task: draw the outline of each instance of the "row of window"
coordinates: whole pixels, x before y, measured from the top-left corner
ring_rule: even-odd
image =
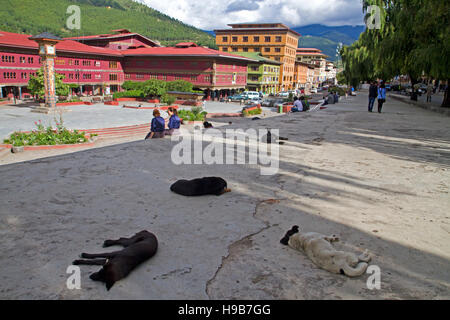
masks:
[[[15,56],[6,55],[2,55],[2,59],[1,57],[2,63],[15,63]],[[29,64],[33,64],[34,62],[34,58],[32,57],[26,57],[20,56],[19,58],[19,62],[23,64],[27,63]],[[40,58],[39,61],[40,63]]]
[[[3,78],[6,79],[15,79],[18,77],[16,72],[3,72]],[[22,72],[20,75],[20,79],[27,79],[32,77],[35,76],[35,73],[31,72],[30,73]]]
[[[270,36],[266,36],[262,37],[258,36],[253,36],[253,42],[257,43],[260,42],[261,38],[264,38],[264,41],[265,43],[272,42],[272,39],[274,39],[274,41],[279,43],[282,42],[282,36],[276,36],[273,38]],[[232,36],[231,39],[232,42],[239,42],[239,37],[237,36]],[[244,42],[249,42],[249,36],[242,36],[241,41]],[[222,36],[222,42],[228,42],[228,36]]]
[[[263,83],[276,82],[278,82],[278,77],[272,77],[266,76],[262,78],[263,82]],[[252,76],[251,75],[250,80],[254,82],[258,82],[259,81],[259,77],[257,76]]]
[[[244,52],[251,52],[250,49],[253,49],[253,52],[261,52],[261,49],[263,49],[263,52],[267,53],[272,52],[272,48],[271,47],[267,47],[263,48],[257,47],[253,48],[243,47],[242,50]],[[273,51],[273,52],[277,53],[281,53],[281,48],[279,47],[275,47]],[[231,51],[234,52],[238,52],[240,48],[236,47],[231,47]],[[227,52],[229,51],[228,48],[229,47],[224,47],[223,46],[222,51]]]

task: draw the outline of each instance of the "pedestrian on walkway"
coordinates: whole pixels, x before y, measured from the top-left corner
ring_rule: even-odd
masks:
[[[433,91],[433,87],[432,82],[430,82],[427,87],[427,102],[430,102],[431,103]]]
[[[378,113],[381,113],[384,102],[385,104],[386,98],[386,90],[384,82],[381,82],[381,84],[379,88],[378,89]]]
[[[375,81],[373,81],[370,86],[369,89],[369,100],[368,111],[371,112],[372,112],[374,105],[374,103],[378,95],[378,88]]]

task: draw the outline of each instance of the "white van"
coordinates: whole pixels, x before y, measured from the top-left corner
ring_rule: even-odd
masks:
[[[248,97],[250,99],[255,98],[259,98],[260,96],[258,92],[256,91],[245,91],[247,92],[243,92],[242,95]]]

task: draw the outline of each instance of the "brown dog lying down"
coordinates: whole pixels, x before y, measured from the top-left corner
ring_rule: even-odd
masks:
[[[327,236],[317,233],[299,233],[299,226],[293,226],[280,241],[283,245],[287,245],[297,250],[305,252],[308,257],[319,267],[333,273],[342,274],[351,277],[355,277],[360,276],[365,273],[371,258],[367,251],[358,257],[354,254],[350,252],[338,251],[332,246],[333,242],[339,241],[339,238],[335,235]]]
[[[73,265],[103,265],[102,269],[95,273],[91,274],[90,278],[95,281],[100,281],[105,283],[108,291],[113,286],[115,282],[124,278],[135,268],[140,264],[155,255],[158,247],[158,242],[156,236],[149,232],[144,230],[136,234],[130,238],[121,238],[117,240],[106,240],[103,245],[103,247],[107,247],[115,245],[120,245],[125,248],[121,250],[108,253],[90,254],[82,253],[80,257],[91,260],[77,260],[73,261]],[[96,258],[103,258],[101,259],[94,259]]]
[[[218,196],[223,194],[227,192],[231,192],[231,189],[227,188],[227,182],[223,178],[217,177],[206,177],[190,180],[179,180],[172,184],[170,188],[171,191],[181,195],[188,196],[214,195]]]

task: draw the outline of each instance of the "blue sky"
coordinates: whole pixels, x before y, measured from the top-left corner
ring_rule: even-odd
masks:
[[[226,27],[228,23],[251,22],[281,22],[293,27],[314,24],[323,24],[331,26],[346,25],[363,25],[363,17],[361,0],[162,0],[139,0],[153,8],[181,21],[201,29],[210,30]]]

